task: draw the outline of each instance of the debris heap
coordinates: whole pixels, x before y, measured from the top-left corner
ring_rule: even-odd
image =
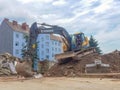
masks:
[[[120,73],[120,51],[115,50],[115,51],[112,52],[104,55],[102,55],[102,60],[105,62],[110,64],[112,74],[113,73]]]
[[[15,61],[18,61],[19,59],[15,57],[14,57],[10,54],[8,53],[4,53],[6,54],[1,54],[0,57],[0,76],[5,76],[3,75],[9,76],[10,75],[17,74],[16,70],[15,69]]]
[[[117,73],[119,72],[120,74],[120,51],[115,51],[104,55],[100,55],[93,53],[95,54],[90,54],[81,58],[80,59],[76,61],[73,59],[70,60],[70,62],[62,64],[60,64],[56,63],[54,66],[49,69],[47,73],[45,73],[45,76],[62,77],[61,76],[73,77],[77,77],[82,76],[80,75],[86,73],[86,64],[89,64],[94,63],[95,60],[100,58],[102,63],[107,64],[109,64],[110,67],[109,70],[108,70],[105,72],[105,70],[101,70],[101,71],[97,73],[111,73],[115,72],[113,73]]]
[[[28,77],[33,77],[34,73],[32,70],[32,64],[31,59],[29,62],[28,58],[24,60],[21,62],[17,62],[16,69],[18,75],[23,76],[27,78]]]

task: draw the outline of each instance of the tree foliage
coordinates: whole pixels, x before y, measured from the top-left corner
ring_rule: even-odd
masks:
[[[35,44],[35,48],[34,48],[31,46],[30,48],[29,43],[29,36],[28,35],[24,35],[25,43],[27,43],[23,46],[22,51],[22,58],[30,58],[32,62],[32,66],[35,71],[37,67],[38,57],[37,50],[38,52],[38,45],[37,47],[38,43],[37,41]]]
[[[90,47],[94,47],[95,48],[97,53],[102,54],[102,51],[98,45],[98,41],[96,41],[96,39],[91,35],[91,36],[89,41]]]
[[[23,44],[22,53],[22,58],[23,58],[27,55],[28,47],[29,36],[25,34],[24,36],[25,42],[24,46]]]

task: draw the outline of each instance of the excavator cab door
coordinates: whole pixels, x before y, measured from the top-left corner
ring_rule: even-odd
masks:
[[[77,33],[79,34],[74,34],[74,37],[75,41],[74,39],[76,46],[75,44],[76,47],[74,48],[79,49],[77,48],[81,49],[82,48],[82,44],[85,40],[85,37],[83,33]]]

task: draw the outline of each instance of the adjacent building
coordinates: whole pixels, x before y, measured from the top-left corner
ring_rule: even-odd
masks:
[[[62,41],[60,37],[52,34],[39,34],[37,39],[38,45],[38,56],[41,61],[45,60],[46,59],[52,61],[56,60],[55,59],[55,56],[54,58],[55,54],[63,53],[61,52],[63,52],[62,45]]]
[[[24,37],[27,35],[29,35],[29,27],[26,23],[22,23],[21,25],[17,23],[18,22],[13,20],[12,22],[10,21],[8,20],[10,19],[5,18],[2,22],[0,26],[0,53],[5,53],[7,52],[19,58],[22,58],[22,51],[23,47],[27,44],[26,39]],[[61,36],[57,36],[52,34],[39,34],[37,38],[38,46],[37,52],[39,60],[41,60],[42,61],[48,59],[46,60],[54,61],[55,59],[55,54],[58,54],[63,52],[62,45],[62,41],[60,37]]]
[[[26,41],[24,37],[26,36],[24,35],[29,35],[29,27],[26,23],[22,23],[22,25],[18,24],[16,20],[15,22],[14,19],[11,23],[9,20],[10,19],[5,18],[2,22],[0,26],[0,53],[5,53],[7,52],[13,55],[14,56],[21,58],[22,58],[22,50],[25,45],[26,45]]]

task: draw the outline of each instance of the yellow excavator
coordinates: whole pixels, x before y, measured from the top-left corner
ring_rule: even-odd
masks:
[[[37,66],[38,60],[36,56],[37,48],[37,38],[39,34],[59,34],[61,37],[63,41],[63,48],[64,52],[59,54],[56,54],[55,57],[58,62],[58,64],[61,64],[66,63],[72,60],[78,60],[82,57],[91,53],[94,53],[95,51],[95,49],[94,48],[90,48],[89,45],[89,41],[88,39],[84,34],[83,32],[70,35],[63,27],[60,27],[56,25],[49,25],[44,23],[40,24],[35,22],[36,23],[33,23],[30,29],[30,33],[29,48],[28,46],[27,50],[25,54],[25,58],[26,56],[25,60],[28,60],[21,63],[18,63],[16,66],[16,70],[19,75],[26,77],[34,77],[32,76],[37,75],[32,71],[37,71]],[[41,26],[38,26],[39,25]]]
[[[64,43],[63,44],[63,48],[64,52],[59,54],[57,54],[55,55],[55,59],[58,60],[59,63],[64,63],[68,61],[72,58],[73,59],[74,57],[74,60],[78,60],[81,57],[95,52],[95,49],[94,48],[90,48],[89,45],[89,41],[87,37],[86,38],[83,32],[82,34],[82,32],[70,35],[64,28],[56,25],[50,25],[45,23],[41,23],[41,24],[36,22],[34,23],[33,23],[30,29],[30,37],[29,48],[31,52],[31,56],[32,55],[36,52],[36,42],[38,34],[57,34],[61,36]]]

